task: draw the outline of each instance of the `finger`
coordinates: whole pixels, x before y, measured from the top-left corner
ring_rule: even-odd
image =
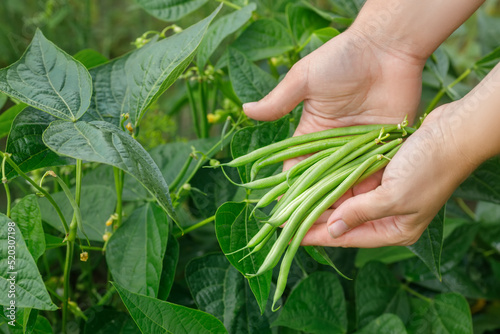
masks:
[[[299,62],[290,70],[282,81],[266,96],[258,102],[252,102],[244,104],[243,107],[244,112],[251,118],[262,121],[269,121],[278,119],[288,113],[304,99],[306,92],[307,82],[306,66]]]
[[[329,235],[333,238],[338,238],[346,232],[366,222],[371,221],[385,217],[393,216],[396,214],[392,210],[393,206],[390,194],[381,185],[374,190],[349,198],[334,211],[330,217],[327,223]]]
[[[367,222],[349,231],[337,238],[332,238],[327,229],[325,224],[315,225],[311,228],[302,241],[302,246],[315,245],[337,247],[347,247],[370,248],[399,245],[407,245],[411,244],[417,240],[422,231],[419,229],[413,232],[403,233],[399,227],[399,219],[411,220],[414,219],[414,215],[410,215],[401,219],[400,216],[383,218],[375,221]]]

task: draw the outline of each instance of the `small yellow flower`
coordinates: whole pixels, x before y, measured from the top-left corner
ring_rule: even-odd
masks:
[[[84,251],[85,252],[80,253],[80,260],[83,262],[87,262],[87,261],[89,257],[88,252]]]
[[[109,232],[105,232],[105,233],[102,237],[103,241],[107,242],[108,241],[110,236],[111,236],[111,233]]]

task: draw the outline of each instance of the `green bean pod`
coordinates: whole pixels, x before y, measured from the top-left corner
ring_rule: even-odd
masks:
[[[266,166],[270,165],[294,158],[324,150],[334,148],[336,148],[345,144],[357,136],[346,136],[342,137],[338,137],[321,140],[290,147],[276,153],[260,158],[252,165],[251,172],[251,178],[253,181],[259,170]]]
[[[288,275],[293,259],[302,240],[307,232],[320,216],[324,212],[332,205],[349,189],[355,184],[362,175],[377,159],[379,160],[383,157],[380,155],[376,155],[364,162],[358,167],[336,188],[329,193],[311,212],[300,225],[291,242],[281,264],[280,271],[274,296],[272,309],[275,311],[274,305],[281,297],[285,289]]]
[[[265,194],[255,205],[255,209],[264,207],[270,204],[275,200],[281,195],[285,193],[288,189],[289,185],[287,181],[283,181],[283,182],[279,184]]]
[[[346,127],[330,129],[322,131],[289,138],[257,149],[245,155],[239,157],[224,165],[232,167],[238,167],[254,161],[262,157],[289,147],[313,141],[330,138],[343,136],[364,134],[373,130],[391,126],[391,125],[369,124],[371,125],[365,125]]]

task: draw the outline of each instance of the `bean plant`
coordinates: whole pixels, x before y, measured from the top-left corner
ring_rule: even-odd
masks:
[[[246,117],[240,105],[263,98],[296,62],[349,27],[363,1],[169,0],[135,0],[152,17],[165,22],[163,31],[142,31],[131,44],[129,52],[111,60],[92,48],[69,54],[44,36],[44,27],[37,29],[22,57],[0,71],[0,101],[1,175],[4,191],[0,221],[0,328],[3,333],[458,333],[493,333],[500,330],[500,157],[491,158],[479,167],[455,192],[414,246],[371,249],[345,249],[299,246],[299,241],[318,215],[361,177],[384,167],[414,129],[406,123],[334,129],[302,137],[290,138],[301,116],[301,106],[274,122],[256,122]],[[499,62],[500,50],[493,42],[484,42],[485,31],[470,26],[499,25],[488,6],[429,57],[424,70],[421,120],[439,104],[461,98]],[[192,138],[151,146],[140,141],[153,122],[142,122],[166,104],[175,113],[189,116]],[[287,172],[281,172],[281,163],[292,156],[311,154]],[[285,221],[298,222],[299,213],[309,215],[304,224],[279,228]],[[463,42],[476,43],[475,53],[463,55]],[[314,185],[320,175],[329,182]],[[318,200],[323,204],[314,208],[309,205]],[[307,174],[312,166],[321,167]]]

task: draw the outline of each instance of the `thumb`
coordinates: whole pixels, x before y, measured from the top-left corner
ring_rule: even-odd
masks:
[[[244,103],[243,108],[244,112],[251,118],[262,121],[269,121],[278,119],[288,113],[304,99],[307,86],[307,75],[301,62],[299,62],[293,66],[282,81],[266,96],[257,102]]]
[[[337,238],[341,236],[346,232],[366,222],[375,220],[393,215],[391,211],[393,207],[390,195],[385,191],[383,187],[380,186],[375,189],[366,193],[354,196],[344,202],[332,213],[327,222],[328,231],[332,238]]]

